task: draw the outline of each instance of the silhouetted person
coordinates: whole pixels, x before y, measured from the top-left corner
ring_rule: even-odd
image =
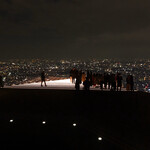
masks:
[[[87,71],[87,75],[88,81],[90,78],[90,73],[88,69]]]
[[[130,75],[130,83],[131,91],[134,91],[134,84],[133,77],[134,76]]]
[[[87,79],[83,82],[84,88],[85,90],[89,90],[90,88],[90,82],[88,77],[85,78]]]
[[[79,74],[76,79],[75,88],[76,90],[80,90],[81,79]]]
[[[70,82],[74,83],[73,82],[73,69],[71,69],[70,74]]]
[[[122,77],[120,73],[118,73],[117,76],[117,92],[119,87],[121,92],[122,84]]]
[[[3,78],[0,74],[0,88],[3,88],[4,86]]]
[[[75,83],[75,80],[78,74],[78,70],[75,68],[73,68],[72,71],[72,83]]]
[[[79,70],[78,75],[80,82],[82,82],[82,70]]]
[[[107,87],[107,83],[108,79],[107,80],[107,75],[108,74],[104,73],[104,86],[105,90]]]
[[[92,86],[92,70],[91,72],[90,70],[89,75],[90,86]]]
[[[107,79],[108,85],[108,89],[110,89],[111,81],[111,75],[109,74],[107,74]]]
[[[45,86],[48,86],[46,84],[45,77],[45,73],[46,72],[42,71],[41,76],[41,87],[44,85],[42,85],[44,81]]]
[[[116,91],[116,83],[115,74],[111,74],[111,80],[110,78],[111,82],[110,80],[111,84],[111,89],[109,90]]]
[[[132,76],[128,75],[126,79],[126,89],[127,91],[131,90],[130,77]]]
[[[100,73],[99,78],[100,89],[103,90],[104,79],[104,75],[102,73],[101,75]]]
[[[96,86],[96,74],[94,72],[92,75],[92,84],[95,88]]]

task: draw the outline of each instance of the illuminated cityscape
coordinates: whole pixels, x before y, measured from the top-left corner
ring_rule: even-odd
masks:
[[[100,59],[102,60],[94,59],[90,59],[85,61],[83,60],[79,60],[67,59],[59,60],[37,59],[14,59],[16,60],[1,61],[0,64],[0,73],[3,77],[5,84],[10,86],[12,85],[16,85],[24,83],[36,82],[40,81],[40,75],[41,71],[45,70],[48,80],[52,77],[58,77],[69,78],[69,74],[71,69],[74,67],[85,72],[88,70],[93,72],[94,73],[105,73],[103,72],[111,73],[115,73],[119,72],[122,74],[123,78],[123,87],[125,87],[126,83],[126,77],[128,74],[132,74],[134,78],[134,85],[136,90],[148,91],[149,89],[150,77],[149,71],[150,73],[150,60],[148,59],[123,60],[109,59]]]
[[[150,55],[150,0],[127,0],[125,1],[113,0],[30,0],[0,0],[0,101],[0,136],[1,140],[0,145],[1,150],[5,149],[26,150],[42,149],[63,150],[150,150]]]

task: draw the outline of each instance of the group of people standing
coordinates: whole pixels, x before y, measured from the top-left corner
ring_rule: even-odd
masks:
[[[122,74],[117,72],[116,74],[110,73],[112,74],[106,73],[102,74],[96,73],[92,73],[91,71],[87,71],[87,73],[83,72],[82,70],[78,70],[75,68],[73,68],[70,72],[70,81],[73,83],[75,83],[75,87],[77,91],[78,90],[80,89],[80,84],[83,84],[85,90],[90,89],[90,86],[97,87],[99,86],[101,90],[105,89],[109,89],[113,91],[121,91],[122,87],[122,83],[123,79]],[[133,91],[133,77],[132,75],[128,75],[126,81],[127,83],[126,90],[129,90]]]
[[[72,68],[70,72],[70,81],[75,84],[75,88],[76,90],[80,90],[80,84],[83,84],[85,90],[89,90],[91,86],[95,87],[99,87],[101,90],[106,89],[110,89],[112,91],[121,91],[122,87],[122,83],[123,79],[122,74],[117,72],[116,74],[110,73],[111,74],[107,73],[102,74],[98,73],[93,73],[90,71],[85,72],[81,70],[77,70],[76,68]],[[132,75],[128,75],[126,79],[126,90],[129,91],[134,91],[134,82],[133,77]],[[45,73],[43,70],[41,73],[41,87],[43,86],[43,82],[46,87],[46,80]],[[2,88],[4,87],[4,83],[3,78],[0,74],[0,88]]]

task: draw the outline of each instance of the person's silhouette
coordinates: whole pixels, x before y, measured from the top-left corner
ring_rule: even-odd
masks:
[[[45,73],[46,72],[42,71],[41,76],[41,88],[43,85],[43,81],[45,85],[46,87],[47,85],[46,84],[45,77]]]
[[[87,79],[83,82],[84,88],[86,91],[90,89],[90,82],[88,77],[85,78]]]
[[[0,88],[3,88],[4,87],[3,78],[0,74]]]
[[[80,76],[77,76],[75,84],[75,88],[76,90],[80,90],[80,86],[81,82]]]
[[[120,86],[120,91],[121,91],[122,85],[122,79],[123,81],[121,74],[119,73],[117,73],[117,92],[119,89],[118,89]]]
[[[130,79],[131,91],[134,91],[134,86],[133,75],[132,76],[131,74]]]

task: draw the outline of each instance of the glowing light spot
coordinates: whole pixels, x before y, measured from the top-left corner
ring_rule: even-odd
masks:
[[[12,124],[13,120],[13,119],[11,119],[10,121]]]
[[[46,124],[46,121],[42,121],[42,124]]]
[[[98,137],[98,140],[101,141],[102,141],[102,137]]]
[[[78,125],[75,123],[73,123],[74,128],[76,126]]]

